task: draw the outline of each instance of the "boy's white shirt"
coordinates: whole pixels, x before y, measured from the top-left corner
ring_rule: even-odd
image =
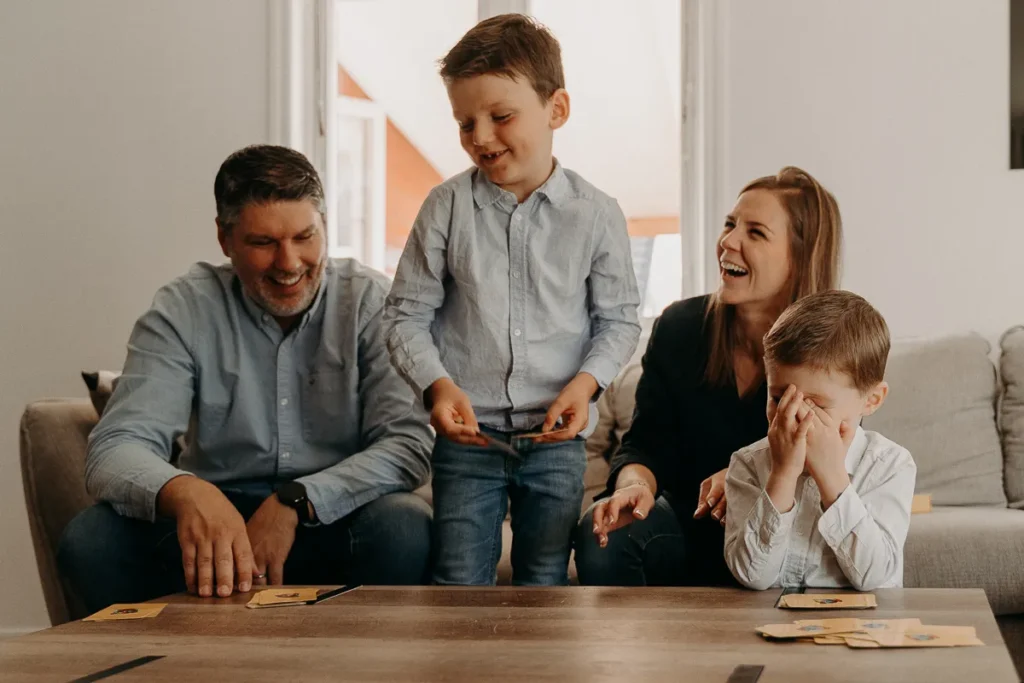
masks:
[[[822,512],[820,491],[812,477],[804,473],[798,480],[793,508],[784,515],[776,509],[765,489],[771,469],[770,448],[766,438],[733,454],[726,480],[726,515],[725,560],[736,579],[743,585],[758,590],[781,586],[850,587],[860,590],[903,586],[903,548],[908,531],[917,470],[909,451],[881,435],[858,428],[847,454],[846,467],[852,482],[827,511]]]

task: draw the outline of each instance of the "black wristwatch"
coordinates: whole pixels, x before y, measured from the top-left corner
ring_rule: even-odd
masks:
[[[302,483],[295,481],[291,481],[283,484],[276,492],[277,497],[281,503],[296,510],[300,522],[304,525],[311,525],[315,523],[315,519],[311,518],[306,489]]]

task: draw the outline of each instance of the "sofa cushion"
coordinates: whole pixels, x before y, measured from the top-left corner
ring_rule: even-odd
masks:
[[[1004,389],[1000,407],[1000,420],[1004,458],[1004,476],[1005,490],[1010,506],[1019,509],[1024,508],[1024,327],[1017,326],[1007,331],[1000,340],[1001,352],[1000,372]]]
[[[86,385],[89,396],[98,416],[102,414],[116,385],[116,381],[120,375],[120,371],[97,370],[89,372],[82,370],[81,375]]]
[[[995,414],[997,391],[996,369],[989,357],[990,345],[981,336],[971,334],[924,341],[908,341],[894,343],[885,374],[890,387],[889,397],[877,413],[864,420],[864,427],[878,432],[909,449],[917,465],[917,493],[931,493],[935,505],[1007,505],[1003,485],[1003,461]]]
[[[904,586],[909,587],[956,588],[984,588],[995,615],[1024,613],[1024,582],[1020,579],[1024,563],[1024,511],[990,508],[937,507],[930,513],[913,515],[904,551]]]

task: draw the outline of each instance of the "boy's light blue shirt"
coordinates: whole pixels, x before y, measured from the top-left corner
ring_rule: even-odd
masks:
[[[424,411],[391,365],[379,325],[388,282],[384,276],[349,260],[328,261],[317,298],[286,336],[273,318],[246,295],[231,265],[199,264],[157,292],[151,308],[139,318],[130,338],[124,370],[101,419],[90,435],[86,463],[86,488],[96,499],[109,501],[120,514],[152,521],[156,517],[156,494],[169,479],[192,473],[220,486],[269,496],[279,483],[290,480],[302,481],[321,523],[331,523],[387,493],[414,489],[426,481],[433,441]],[[193,409],[196,422],[190,443],[177,466],[170,462],[172,441],[186,431]]]
[[[557,396],[579,371],[593,375],[601,389],[606,389],[635,349],[641,330],[638,320],[639,293],[633,269],[625,218],[616,201],[556,162],[551,177],[522,204],[473,168],[434,188],[421,208],[400,261],[385,310],[385,334],[394,365],[420,396],[438,379],[449,377],[468,395],[480,424],[506,431],[536,428]],[[592,402],[586,435],[596,425],[596,411]]]

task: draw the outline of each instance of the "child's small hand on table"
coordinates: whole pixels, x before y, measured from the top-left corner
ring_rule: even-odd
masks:
[[[538,444],[572,440],[587,426],[589,419],[589,407],[591,399],[599,388],[597,381],[590,373],[581,372],[561,391],[549,408],[541,432],[551,432],[560,418],[564,426],[549,436],[541,436],[535,439]]]
[[[428,390],[432,404],[430,423],[438,434],[454,442],[466,445],[487,446],[488,442],[480,433],[477,420],[468,396],[450,378],[442,378],[433,383]]]

